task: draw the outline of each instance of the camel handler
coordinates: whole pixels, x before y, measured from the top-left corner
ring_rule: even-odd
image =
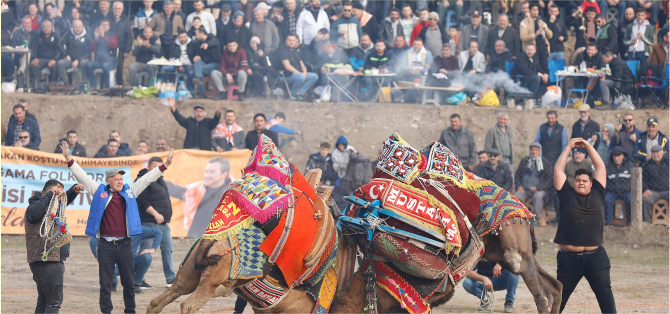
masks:
[[[111,313],[113,308],[111,297],[112,279],[114,275],[115,264],[117,263],[122,285],[125,308],[124,313],[135,313],[135,292],[133,254],[131,243],[131,236],[142,234],[142,230],[136,198],[150,183],[157,180],[172,162],[173,156],[173,149],[170,150],[168,158],[164,164],[154,169],[130,185],[123,182],[124,171],[116,169],[107,170],[105,177],[106,184],[99,184],[89,177],[86,173],[73,159],[69,153],[68,143],[64,140],[61,144],[61,148],[70,170],[78,182],[83,185],[85,190],[93,196],[85,233],[86,235],[100,238],[97,249],[98,254],[100,285],[100,308],[102,313]]]
[[[563,284],[560,312],[564,310],[566,303],[582,277],[586,278],[595,294],[602,313],[616,313],[616,308],[611,286],[610,273],[611,263],[603,244],[604,208],[604,200],[606,181],[606,167],[595,148],[583,138],[573,138],[564,149],[556,163],[554,170],[554,182],[560,202],[560,218],[554,242],[558,244],[560,248],[557,254],[557,279]],[[589,169],[579,169],[575,170],[574,188],[569,184],[564,169],[569,153],[574,147],[585,148],[593,163],[595,174]]]

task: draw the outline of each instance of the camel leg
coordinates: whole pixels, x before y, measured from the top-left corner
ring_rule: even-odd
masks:
[[[215,283],[204,282],[201,279],[201,284],[197,286],[195,290],[181,305],[181,314],[191,313],[195,313],[205,305],[214,295],[219,284]]]
[[[183,295],[192,293],[198,285],[202,273],[194,271],[195,259],[195,250],[193,250],[182,267],[178,271],[172,285],[168,290],[158,297],[153,299],[151,301],[146,313],[160,313],[164,307]]]

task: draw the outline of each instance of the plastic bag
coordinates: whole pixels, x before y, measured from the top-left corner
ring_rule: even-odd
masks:
[[[157,94],[158,96],[159,91],[157,87],[153,86],[145,89],[134,88],[132,92],[132,93],[129,94],[129,97],[134,98],[151,98],[156,97]]]
[[[554,108],[560,106],[562,100],[560,87],[554,85],[547,87],[547,92],[542,96],[541,101],[541,108]]]
[[[474,102],[477,104],[481,106],[492,107],[496,107],[500,106],[500,102],[497,94],[492,90],[487,90],[489,91],[482,93],[482,98],[477,101],[479,102]]]
[[[331,98],[331,87],[330,85],[326,85],[323,89],[320,98],[322,101],[329,102]]]
[[[467,99],[467,95],[465,93],[461,92],[458,93],[448,98],[447,99],[447,104],[450,104],[455,105]]]
[[[16,89],[16,80],[14,80],[10,82],[3,82],[1,85],[1,91],[4,93],[14,93]]]

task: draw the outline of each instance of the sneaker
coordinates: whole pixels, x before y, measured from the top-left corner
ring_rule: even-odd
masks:
[[[514,313],[513,302],[509,301],[505,301],[504,308],[504,312],[507,313]]]
[[[244,101],[246,97],[245,94],[247,93],[240,93],[238,96],[238,100],[240,101]]]
[[[227,100],[228,96],[227,98],[227,92],[219,92],[219,95],[218,95],[212,99],[216,100]]]
[[[477,308],[477,311],[482,311],[484,312],[489,311],[489,305],[482,302],[480,306],[480,307]]]
[[[298,101],[304,101],[304,99],[302,95],[297,95],[296,97],[295,95],[295,100]]]
[[[200,79],[202,78],[197,77],[193,78],[192,82],[194,86],[197,86],[202,85],[202,81],[204,80]]]
[[[112,294],[113,293],[116,293],[117,291],[117,286],[115,285],[113,285],[111,289]]]
[[[143,292],[140,286],[136,285],[135,288],[135,294],[142,294]]]
[[[140,286],[141,289],[149,289],[153,288],[152,286],[148,284],[143,280],[141,285]]]

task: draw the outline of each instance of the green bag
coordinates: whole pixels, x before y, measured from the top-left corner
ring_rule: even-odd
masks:
[[[129,97],[138,99],[141,98],[152,98],[157,97],[157,96],[159,92],[158,88],[154,86],[152,86],[144,90],[136,88],[134,88],[132,92],[129,96]]]

